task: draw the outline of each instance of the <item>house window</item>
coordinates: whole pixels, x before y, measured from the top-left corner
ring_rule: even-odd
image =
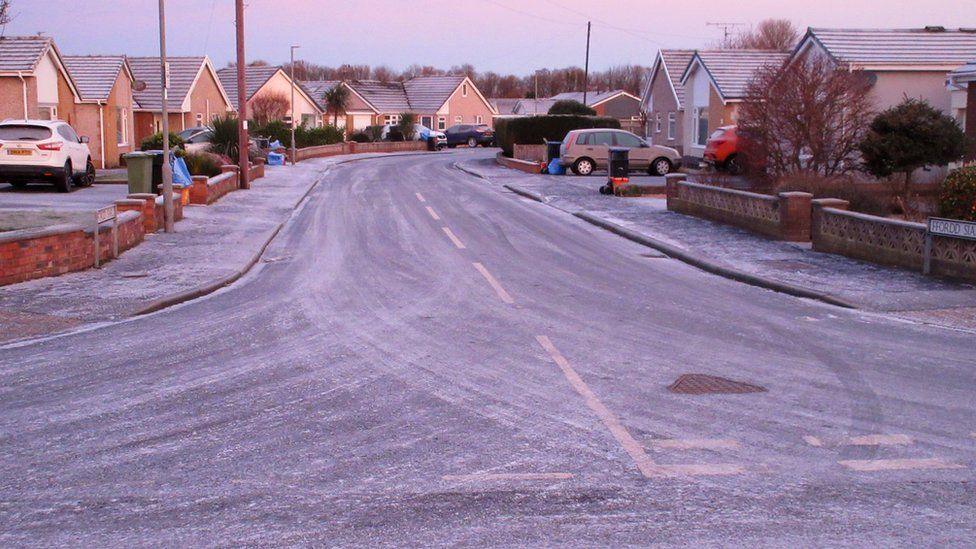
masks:
[[[198,125],[202,125],[204,117],[203,113],[196,113],[195,118],[196,118],[196,122]]]
[[[674,140],[676,136],[677,117],[675,112],[668,112],[668,121],[667,138],[670,140]]]
[[[426,128],[430,128],[433,126],[432,121],[432,117],[430,116],[422,116],[421,119],[421,125],[425,126]]]
[[[695,132],[695,136],[694,144],[702,146],[706,144],[708,137],[708,109],[697,108],[694,110]]]
[[[153,124],[153,129],[154,133],[160,133],[161,131],[161,120],[159,119],[154,119]]]
[[[662,129],[662,118],[661,113],[657,113],[655,119],[655,133],[661,133]]]
[[[57,112],[57,106],[50,106],[48,107],[39,107],[39,118],[43,120],[58,120]]]
[[[315,114],[303,113],[301,116],[301,125],[307,127],[315,127]]]
[[[124,145],[128,143],[127,127],[128,125],[127,109],[120,107],[117,111],[116,121],[117,125],[117,143],[120,145]]]
[[[440,116],[438,117],[437,128],[438,130],[442,130],[446,129],[446,117],[444,116]]]
[[[481,124],[483,123],[483,119],[482,115],[476,115],[476,124]]]
[[[400,117],[397,113],[393,115],[384,115],[384,123],[391,125],[398,125],[400,121]]]
[[[463,97],[467,97],[468,95],[468,88],[467,84],[463,84],[462,87],[462,95]]]
[[[461,115],[457,115],[455,118],[455,122],[456,124],[460,124],[463,122],[463,118]]]

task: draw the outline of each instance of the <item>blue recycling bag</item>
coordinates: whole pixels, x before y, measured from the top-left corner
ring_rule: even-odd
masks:
[[[553,158],[550,162],[547,168],[550,175],[565,175],[565,167],[563,166],[558,158]]]
[[[274,140],[269,144],[269,148],[271,149],[275,149],[284,148],[280,141],[278,140]]]
[[[173,183],[177,185],[188,186],[192,185],[192,179],[187,166],[183,158],[172,155],[172,169]]]
[[[272,152],[268,152],[267,165],[276,166],[283,166],[285,161],[285,156],[282,154]]]

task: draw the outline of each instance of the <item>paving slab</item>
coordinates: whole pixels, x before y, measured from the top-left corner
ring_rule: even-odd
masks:
[[[511,186],[540,197],[549,205],[574,213],[582,211],[729,267],[773,281],[811,289],[870,311],[903,313],[906,318],[936,324],[966,327],[972,324],[971,311],[976,305],[976,285],[925,276],[906,269],[889,267],[852,259],[839,255],[813,252],[809,244],[781,242],[767,239],[738,228],[668,211],[664,197],[623,198],[600,195],[598,190],[603,178],[527,174],[502,167],[489,157],[470,157],[459,162],[458,167],[498,184]],[[916,314],[920,311],[933,311],[933,314]]]

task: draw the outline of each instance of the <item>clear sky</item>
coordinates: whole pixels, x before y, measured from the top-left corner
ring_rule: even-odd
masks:
[[[357,64],[388,65],[399,70],[413,63],[445,68],[467,62],[482,70],[528,74],[538,68],[583,65],[586,20],[593,20],[591,66],[600,69],[623,63],[650,64],[659,47],[705,47],[722,36],[722,30],[706,22],[753,24],[767,17],[790,18],[797,26],[860,27],[917,27],[929,25],[952,27],[976,27],[976,0],[443,0],[246,0],[247,58],[260,58],[276,64],[287,61],[290,44],[301,44],[298,56],[323,65]],[[15,18],[5,31],[7,35],[43,33],[53,37],[64,54],[158,55],[158,0],[13,0]],[[234,56],[233,0],[167,0],[168,50],[173,55],[209,55],[219,68]]]

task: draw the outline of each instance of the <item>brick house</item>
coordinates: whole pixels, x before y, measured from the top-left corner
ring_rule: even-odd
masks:
[[[598,116],[612,117],[618,119],[624,129],[633,130],[638,129],[640,118],[640,111],[641,99],[623,90],[611,90],[609,91],[588,91],[585,98],[585,104],[596,111]],[[563,92],[548,98],[553,101],[571,100],[584,104],[584,92]]]
[[[746,96],[748,85],[759,70],[764,67],[784,64],[790,54],[759,50],[696,50],[683,73],[680,82],[684,89],[682,155],[689,159],[702,159],[707,138],[718,128],[737,123],[739,106]]]
[[[318,103],[323,114],[323,122],[327,124],[333,124],[340,128],[345,129],[347,138],[352,132],[362,130],[373,123],[376,112],[365,99],[358,94],[354,89],[344,82],[334,81],[302,81],[301,84],[313,99]],[[326,94],[338,85],[344,86],[348,91],[348,103],[344,113],[337,115],[330,111],[324,98]]]
[[[965,160],[969,162],[976,162],[976,59],[952,72],[949,78],[949,88],[953,90],[954,108],[959,121],[968,138],[967,149]]]
[[[486,124],[493,127],[493,117],[498,114],[493,106],[467,76],[421,76],[402,82],[386,82],[354,80],[346,83],[372,111],[373,124],[395,124],[399,122],[400,114],[406,112],[416,114],[418,123],[433,129],[442,130],[457,124]]]
[[[135,150],[132,84],[135,80],[125,56],[64,56],[64,63],[76,84],[80,95],[80,102],[75,108],[74,128],[81,135],[90,136],[89,146],[95,166],[102,169],[119,167],[121,155]]]
[[[253,104],[256,98],[266,94],[282,95],[287,99],[289,106],[283,119],[286,123],[290,121],[292,111],[291,106],[292,81],[287,73],[279,66],[247,66],[245,70],[245,81],[248,119],[253,119]],[[323,111],[318,101],[314,99],[300,82],[295,82],[294,126],[304,124],[313,128],[323,125]],[[225,67],[217,72],[220,81],[230,97],[233,107],[237,109],[238,100],[237,67]]]
[[[684,105],[685,91],[680,79],[694,54],[694,50],[683,50],[665,49],[659,51],[651,70],[649,81],[642,94],[641,103],[641,111],[646,124],[644,134],[652,143],[672,147],[683,153],[684,119]]]
[[[176,133],[191,127],[206,125],[214,118],[225,115],[235,110],[208,56],[198,57],[167,57],[170,75],[168,106],[170,131]],[[135,108],[135,137],[134,142],[137,146],[142,140],[161,130],[162,118],[160,64],[159,57],[130,57],[128,61],[135,78],[146,85],[144,90],[134,92]]]
[[[51,38],[42,36],[0,37],[0,120],[9,118],[30,119],[62,120],[71,124],[75,124],[75,106],[80,100],[76,86],[64,64],[63,58]]]

